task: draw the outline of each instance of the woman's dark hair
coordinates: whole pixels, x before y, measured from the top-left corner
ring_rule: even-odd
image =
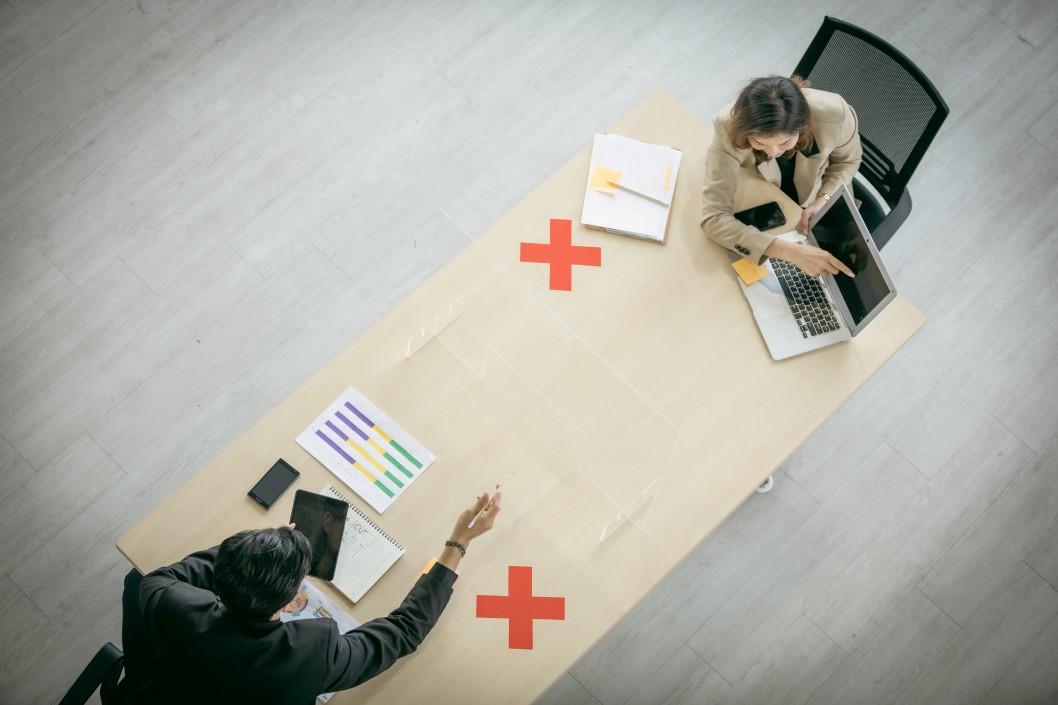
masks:
[[[214,585],[217,594],[225,605],[247,619],[258,621],[268,620],[274,614],[293,599],[309,569],[312,554],[308,540],[299,532],[286,527],[242,531],[224,540],[220,545],[214,567]]]
[[[813,143],[810,109],[804,92],[809,86],[807,81],[796,75],[790,78],[774,76],[753,79],[740,92],[733,106],[728,130],[732,145],[739,149],[750,148],[749,137],[799,134],[794,151],[801,151]],[[758,158],[766,160],[770,157],[758,151]]]

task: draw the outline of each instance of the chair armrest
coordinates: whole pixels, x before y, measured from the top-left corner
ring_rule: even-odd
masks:
[[[872,233],[872,238],[879,251],[889,241],[911,212],[912,202],[909,190],[905,188],[898,202],[875,229]]]
[[[108,642],[102,646],[79,676],[58,705],[84,705],[97,689],[101,689],[109,693],[115,687],[122,670],[124,658],[124,653],[112,643]],[[101,699],[105,703],[106,699]]]

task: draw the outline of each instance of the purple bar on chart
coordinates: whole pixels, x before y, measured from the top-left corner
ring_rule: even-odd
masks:
[[[331,421],[327,420],[325,423],[328,428],[329,428],[344,441],[348,441],[349,439],[347,435],[338,427]]]
[[[349,402],[345,402],[344,406],[356,415],[369,427],[374,427],[374,423]]]
[[[320,438],[337,453],[351,464],[355,465],[356,461],[336,443],[320,430],[316,430],[315,434]]]
[[[352,430],[361,437],[365,441],[369,439],[368,435],[353,423],[340,411],[336,411],[335,414],[340,419]],[[346,406],[350,406],[347,403]]]

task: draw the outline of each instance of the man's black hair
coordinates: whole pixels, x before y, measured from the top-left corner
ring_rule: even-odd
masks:
[[[300,532],[286,527],[242,531],[224,540],[220,545],[214,567],[214,584],[217,595],[226,606],[247,619],[258,621],[267,620],[295,597],[302,581],[309,570],[312,554],[309,542]]]

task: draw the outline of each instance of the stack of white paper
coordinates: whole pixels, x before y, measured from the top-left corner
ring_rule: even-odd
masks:
[[[667,225],[682,153],[670,147],[647,143],[613,134],[595,134],[581,219],[583,225],[661,242],[665,240]],[[619,185],[610,184],[606,178],[616,181]]]

